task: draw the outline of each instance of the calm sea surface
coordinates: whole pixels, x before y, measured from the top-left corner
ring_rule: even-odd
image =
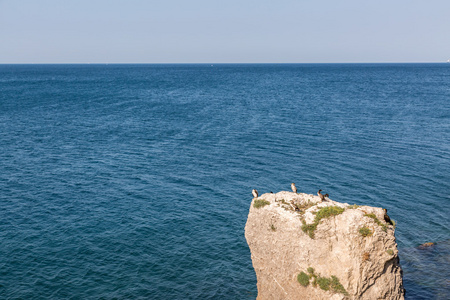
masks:
[[[294,181],[301,192],[316,193],[319,188],[330,194],[332,199],[343,202],[385,207],[397,222],[396,234],[408,299],[450,299],[450,64],[297,64],[285,65],[0,65],[0,299],[138,299],[253,299],[257,296],[256,279],[244,233],[253,187],[261,192],[288,190]],[[416,246],[425,242],[439,242],[432,250],[418,250]]]

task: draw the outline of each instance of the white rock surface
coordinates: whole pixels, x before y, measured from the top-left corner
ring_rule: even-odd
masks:
[[[251,251],[252,262],[257,276],[258,299],[401,299],[405,299],[402,278],[402,271],[399,265],[398,253],[393,226],[387,225],[386,232],[371,218],[364,215],[374,213],[382,223],[386,224],[384,220],[384,211],[380,208],[361,206],[355,209],[348,208],[349,205],[329,200],[321,203],[318,196],[288,192],[280,192],[276,194],[265,194],[257,198],[267,200],[270,204],[258,209],[253,206],[255,199],[252,201],[245,229],[245,236]],[[329,278],[333,275],[337,277],[348,293],[348,295],[323,290],[310,284],[306,288],[297,281],[297,275],[302,271],[306,273],[308,267],[315,268],[315,274]],[[316,229],[314,240],[302,231],[302,217],[308,225],[314,221],[316,211],[325,206],[338,206],[346,209],[342,214],[322,219]],[[315,205],[300,213],[286,208],[292,200],[299,205],[309,202]],[[365,225],[374,232],[371,236],[363,237],[358,230]]]

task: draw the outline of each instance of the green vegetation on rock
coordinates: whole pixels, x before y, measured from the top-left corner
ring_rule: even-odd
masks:
[[[266,200],[262,199],[256,199],[254,202],[253,206],[258,209],[270,204],[270,202]]]
[[[364,216],[371,218],[380,226],[381,226],[383,231],[386,232],[387,230],[387,226],[378,219],[376,215],[372,213],[368,214],[366,213]]]
[[[346,208],[351,209],[355,209],[359,207],[359,205],[353,204],[354,205],[350,205]]]
[[[315,217],[315,221],[319,222],[321,219],[326,218],[333,216],[335,216],[343,213],[345,209],[337,206],[328,206],[320,209],[317,213]]]
[[[302,272],[298,274],[297,279],[300,284],[305,287],[309,285],[311,277],[313,280],[312,285],[315,287],[319,286],[323,290],[328,291],[330,290],[335,293],[339,293],[343,294],[347,296],[348,293],[340,282],[336,276],[332,275],[331,278],[323,277],[319,275],[315,274],[314,268],[308,267],[307,271],[309,275],[302,271]]]
[[[368,228],[364,226],[365,227],[363,227],[359,229],[359,233],[364,237],[366,237],[372,235],[372,231]]]
[[[320,275],[317,279],[317,283],[322,290],[328,291],[330,289],[330,285],[331,281],[330,279],[325,277],[320,277]]]
[[[314,233],[321,219],[326,218],[333,216],[335,216],[343,213],[345,209],[337,206],[328,206],[322,208],[318,211],[316,213],[314,221],[312,224],[307,224],[303,219],[302,222],[303,224],[301,228],[303,232],[307,233],[310,237],[310,238],[314,238]]]
[[[305,220],[302,220],[303,226],[302,224],[302,228],[301,226],[302,231],[308,234],[310,238],[314,238],[314,231],[316,230],[318,223],[315,222],[311,224],[306,224]]]
[[[300,284],[305,287],[307,287],[309,285],[309,281],[310,279],[308,275],[302,271],[302,272],[298,274],[297,279]]]
[[[331,276],[331,288],[334,292],[339,293],[341,293],[345,295],[348,295],[348,293],[340,282],[338,278],[335,276]]]

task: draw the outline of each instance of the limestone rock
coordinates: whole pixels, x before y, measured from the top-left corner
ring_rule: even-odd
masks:
[[[365,206],[357,207],[329,200],[321,202],[318,196],[288,192],[280,192],[276,194],[265,194],[252,201],[245,229],[245,236],[251,251],[252,262],[257,276],[258,299],[405,299],[402,278],[402,271],[399,265],[398,252],[394,234],[395,228],[384,221],[384,211],[380,208]],[[302,230],[303,225],[313,224],[318,212],[328,205],[345,209],[342,213],[321,219],[314,231],[314,239]],[[308,268],[314,268],[314,274],[306,287],[300,284],[296,277],[302,272],[308,274]],[[332,276],[340,282],[344,290],[325,284]],[[268,204],[256,209],[253,204],[264,199]],[[318,285],[312,285],[321,277],[324,290]]]

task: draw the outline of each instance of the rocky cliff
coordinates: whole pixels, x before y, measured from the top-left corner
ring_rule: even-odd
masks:
[[[398,252],[394,234],[394,224],[385,217],[385,212],[380,208],[343,204],[327,198],[323,201],[317,196],[290,192],[280,192],[276,194],[265,194],[252,201],[245,229],[245,237],[250,248],[253,265],[257,276],[258,299],[404,299],[404,292],[402,280],[402,271],[399,265]]]

